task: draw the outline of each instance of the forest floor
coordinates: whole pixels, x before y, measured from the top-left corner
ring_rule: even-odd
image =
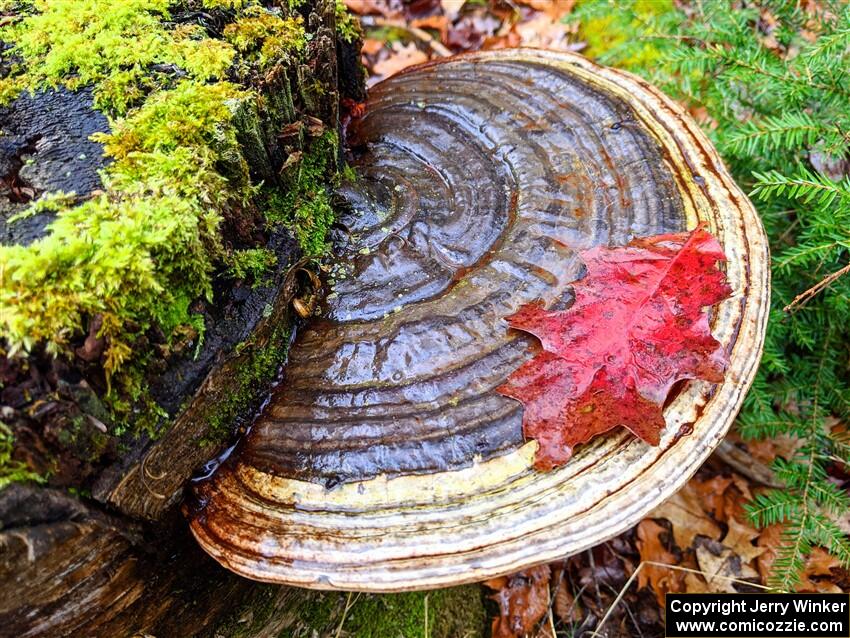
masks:
[[[489,595],[501,608],[501,618],[492,618],[494,638],[528,635],[538,637],[597,635],[654,637],[664,635],[664,594],[670,592],[754,592],[766,589],[781,531],[780,525],[757,530],[747,518],[743,504],[775,482],[769,467],[776,456],[791,457],[799,440],[788,438],[746,443],[733,433],[684,489],[627,532],[575,557],[485,583]],[[365,37],[362,55],[371,85],[407,67],[460,52],[526,46],[589,53],[579,22],[571,18],[575,0],[409,0],[344,0],[350,10],[361,17]],[[838,592],[850,590],[850,573],[826,552],[816,547],[806,565],[799,591]],[[850,533],[850,516],[841,525]]]

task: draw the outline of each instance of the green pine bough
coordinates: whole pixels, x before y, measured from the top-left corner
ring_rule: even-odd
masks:
[[[846,470],[850,457],[850,442],[846,425],[850,416],[850,246],[850,77],[846,72],[850,59],[850,6],[828,0],[810,6],[757,0],[731,10],[726,0],[701,0],[679,10],[672,2],[584,0],[572,17],[587,36],[590,55],[643,75],[692,107],[703,107],[710,117],[704,124],[741,186],[753,196],[773,244],[773,307],[762,365],[737,424],[744,438],[794,437],[799,445],[790,458],[777,458],[772,470],[785,487],[758,495],[747,507],[751,520],[761,526],[781,524],[784,530],[770,585],[786,590],[795,588],[812,547],[823,546],[850,568],[850,543],[839,523],[850,511],[850,497],[827,472],[831,465]],[[609,29],[604,38],[592,25],[607,21]]]
[[[276,259],[261,247],[236,250],[224,247],[220,232],[224,219],[237,214],[257,196],[260,184],[252,184],[237,138],[236,115],[259,98],[252,90],[231,80],[251,68],[263,71],[278,63],[302,59],[309,37],[296,10],[302,0],[290,0],[288,10],[269,9],[256,0],[194,0],[194,8],[224,11],[229,20],[219,38],[210,37],[200,25],[170,22],[177,5],[169,0],[0,0],[0,11],[16,17],[0,26],[0,39],[13,47],[5,53],[13,63],[10,73],[0,80],[0,103],[6,104],[25,91],[91,87],[95,107],[109,117],[109,131],[96,136],[110,161],[101,174],[102,188],[80,204],[70,193],[46,193],[16,218],[51,209],[57,213],[45,236],[27,245],[0,246],[0,333],[6,356],[22,355],[39,346],[54,355],[68,355],[92,318],[99,317],[106,348],[102,362],[108,390],[105,398],[121,427],[135,420],[150,428],[162,414],[147,392],[145,372],[152,355],[143,336],[153,327],[166,336],[166,348],[186,338],[203,339],[203,317],[190,310],[195,299],[212,299],[213,281],[218,275],[259,280]],[[311,147],[304,160],[313,183],[298,179],[286,202],[292,210],[276,212],[274,221],[290,223],[306,255],[319,256],[326,250],[325,234],[334,216],[322,184],[335,169],[332,160]],[[354,38],[353,24],[338,2],[341,38]],[[327,132],[315,147],[336,149],[336,134]]]

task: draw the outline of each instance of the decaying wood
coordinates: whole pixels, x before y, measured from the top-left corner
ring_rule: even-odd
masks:
[[[298,287],[295,278],[287,274],[288,263],[296,256],[293,240],[273,235],[269,245],[280,255],[273,285],[256,287],[239,302],[237,314],[211,327],[202,354],[166,370],[157,388],[174,418],[158,441],[142,438],[122,441],[130,448],[105,456],[116,460],[108,467],[85,465],[83,478],[93,491],[85,500],[60,489],[13,485],[0,492],[0,634],[11,636],[174,636],[235,635],[235,630],[219,629],[221,623],[261,597],[265,608],[282,612],[238,627],[242,636],[276,635],[299,618],[296,611],[310,596],[298,589],[261,587],[221,568],[198,548],[178,510],[184,484],[203,463],[229,444],[227,435],[211,427],[218,407],[239,389],[239,373],[252,353],[283,346],[293,320],[289,304]],[[102,149],[88,139],[89,133],[107,128],[105,118],[92,110],[89,94],[61,91],[22,97],[1,113],[3,127],[15,134],[0,141],[0,167],[3,179],[0,190],[0,242],[27,242],[43,233],[49,218],[36,217],[6,228],[4,220],[24,206],[19,189],[28,199],[53,189],[73,190],[83,197],[97,186]],[[283,126],[301,118],[316,118],[333,131],[338,125],[337,43],[334,0],[317,0],[310,5],[310,63],[293,68],[280,66],[256,88],[267,97],[260,106],[246,102],[236,114],[237,133],[254,177],[272,184],[287,156],[275,137]],[[95,395],[84,382],[70,387],[66,382],[57,393],[63,405],[70,405],[94,433],[106,431]],[[39,434],[22,422],[16,433],[21,444],[33,443],[33,454],[40,454]],[[349,91],[362,85],[362,79],[344,81]],[[40,105],[47,107],[39,117],[27,116]],[[38,173],[25,161],[32,157]]]

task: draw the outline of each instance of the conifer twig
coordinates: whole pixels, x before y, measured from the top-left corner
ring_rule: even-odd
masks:
[[[796,307],[805,303],[846,273],[850,271],[850,263],[838,270],[828,275],[816,284],[797,296],[787,305],[782,310],[787,313]]]

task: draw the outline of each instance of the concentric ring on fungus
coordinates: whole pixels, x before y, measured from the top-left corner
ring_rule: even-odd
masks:
[[[357,180],[341,189],[353,208],[342,220],[352,236],[336,267],[348,275],[336,283],[325,304],[324,315],[301,332],[292,347],[285,377],[233,457],[194,490],[201,505],[190,526],[203,548],[229,569],[253,579],[315,588],[396,591],[477,581],[576,553],[622,532],[685,483],[725,435],[753,378],[761,351],[769,301],[767,244],[754,208],[729,177],[713,147],[681,108],[642,80],[575,55],[534,50],[504,50],[455,57],[408,70],[373,87],[365,113],[348,130]],[[507,375],[534,354],[535,340],[508,328],[503,318],[538,297],[554,308],[570,303],[570,283],[582,272],[575,252],[595,244],[624,244],[632,237],[691,229],[701,220],[724,246],[733,295],[714,310],[712,332],[729,351],[731,363],[724,383],[689,382],[667,406],[661,444],[653,448],[621,430],[580,446],[568,464],[547,474],[531,469],[536,443],[522,441],[520,404],[493,391]]]

